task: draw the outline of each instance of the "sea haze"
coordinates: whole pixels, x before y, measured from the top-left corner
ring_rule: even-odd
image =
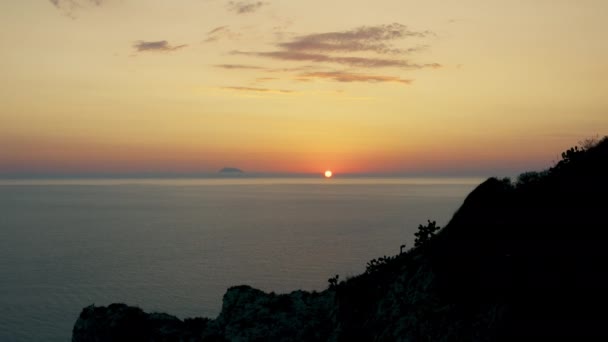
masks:
[[[204,179],[10,180],[0,181],[0,341],[70,341],[72,326],[83,307],[91,304],[102,305],[119,302],[140,306],[147,311],[162,311],[182,317],[205,316],[213,318],[220,312],[222,294],[232,285],[247,284],[267,291],[286,292],[297,289],[321,290],[327,287],[327,279],[338,273],[341,279],[363,272],[369,259],[398,253],[401,243],[413,246],[413,235],[419,225],[430,218],[444,225],[480,179],[362,178],[337,179],[293,178],[238,178],[234,179]]]

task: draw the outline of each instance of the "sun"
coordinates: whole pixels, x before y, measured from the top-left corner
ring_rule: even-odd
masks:
[[[325,178],[331,178],[333,176],[333,172],[330,170],[326,170],[324,174]]]

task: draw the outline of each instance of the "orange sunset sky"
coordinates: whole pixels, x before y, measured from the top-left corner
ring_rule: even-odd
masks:
[[[7,0],[0,5],[0,75],[0,174],[179,173],[213,173],[227,165],[250,172],[291,173],[319,173],[330,168],[336,173],[500,175],[550,166],[563,150],[581,140],[608,132],[608,19],[608,0],[541,0],[509,1],[479,0],[445,1],[377,0],[235,1],[213,0]]]

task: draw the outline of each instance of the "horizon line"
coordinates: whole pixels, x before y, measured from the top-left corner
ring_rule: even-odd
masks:
[[[235,174],[207,173],[203,172],[99,172],[72,173],[42,172],[13,172],[11,173],[0,173],[0,179],[9,180],[13,179],[17,180],[24,179],[156,179],[197,179],[195,178],[208,179],[271,178],[325,178],[322,172],[314,173],[267,172],[246,172]],[[332,178],[468,178],[511,177],[515,176],[520,173],[515,173],[504,170],[501,173],[494,169],[493,172],[408,172],[396,172],[334,173]]]

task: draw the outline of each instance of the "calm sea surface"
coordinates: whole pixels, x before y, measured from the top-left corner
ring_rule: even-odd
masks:
[[[0,341],[70,341],[72,327],[82,308],[90,304],[103,305],[119,302],[140,306],[145,310],[167,312],[181,317],[204,316],[214,318],[220,311],[222,294],[232,285],[247,284],[267,291],[286,292],[297,289],[321,290],[327,287],[327,278],[338,273],[341,279],[363,272],[369,259],[398,253],[401,243],[413,246],[413,235],[419,225],[430,218],[444,225],[480,179],[452,179],[370,178],[348,179],[241,178],[237,179],[87,180],[0,180]]]

